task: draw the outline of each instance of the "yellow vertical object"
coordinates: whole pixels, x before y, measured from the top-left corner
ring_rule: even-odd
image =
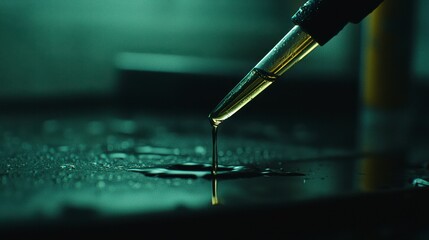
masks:
[[[370,192],[385,189],[390,189],[403,186],[403,179],[405,175],[405,171],[406,161],[405,157],[401,154],[389,155],[376,155],[364,157],[360,163],[359,170],[362,174],[358,176],[359,180],[359,189]]]
[[[363,100],[364,106],[373,107],[381,109],[394,109],[402,106],[407,103],[410,77],[412,44],[413,18],[413,5],[415,1],[393,0],[386,0],[372,13],[368,17],[363,48],[362,78],[363,84]]]
[[[358,185],[362,190],[369,191],[392,187],[401,183],[404,173],[404,166],[407,160],[408,142],[408,131],[409,118],[407,108],[411,83],[411,74],[413,46],[414,16],[414,5],[416,1],[392,0],[386,0],[364,20],[363,31],[361,73],[361,95],[362,99],[361,124],[359,133],[361,150],[365,155],[359,165],[359,170],[362,174],[358,178]]]

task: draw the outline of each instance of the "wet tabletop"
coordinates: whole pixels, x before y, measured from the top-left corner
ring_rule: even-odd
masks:
[[[211,127],[206,115],[152,112],[133,114],[111,111],[83,113],[56,113],[22,114],[2,116],[0,130],[2,144],[0,148],[0,221],[4,227],[26,225],[37,222],[92,217],[103,218],[153,215],[186,211],[199,212],[247,207],[284,206],[312,200],[326,200],[375,192],[413,189],[427,186],[428,175],[426,161],[429,155],[424,142],[415,144],[413,149],[382,154],[368,154],[361,151],[356,140],[356,122],[352,119],[310,118],[296,118],[274,119],[255,117],[237,117],[221,125],[218,132],[219,164],[226,167],[247,167],[258,173],[269,171],[279,174],[246,174],[225,178],[200,177],[209,173],[209,168],[197,169],[200,173],[179,169],[183,175],[169,175],[149,174],[141,169],[162,169],[168,171],[171,167],[187,165],[210,166],[212,159],[212,144]]]

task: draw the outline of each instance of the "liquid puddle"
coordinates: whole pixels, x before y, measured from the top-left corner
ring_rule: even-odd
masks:
[[[217,134],[219,125],[222,121],[215,121],[211,120],[212,128],[212,141],[213,147],[212,164],[193,163],[189,162],[188,163],[176,164],[165,166],[146,168],[138,168],[128,169],[128,171],[141,173],[147,176],[165,178],[200,178],[217,180],[218,179],[230,179],[245,178],[265,176],[305,176],[305,174],[297,172],[290,172],[281,170],[276,170],[268,168],[260,169],[254,167],[240,166],[234,166],[218,165],[218,157]],[[215,181],[212,189],[216,189],[217,184]]]
[[[231,179],[246,178],[266,176],[305,176],[305,174],[297,172],[291,172],[266,168],[262,169],[254,168],[243,166],[231,166],[217,165],[217,169],[215,174],[213,173],[212,164],[186,163],[182,164],[175,164],[167,166],[146,168],[140,168],[128,169],[128,171],[136,172],[141,173],[147,176],[153,177],[168,178],[190,178],[197,179],[195,178],[214,179],[212,178],[221,179]]]

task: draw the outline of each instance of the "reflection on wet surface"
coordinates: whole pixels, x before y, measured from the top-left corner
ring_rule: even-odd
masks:
[[[135,169],[128,169],[128,171],[137,172],[141,173],[147,176],[166,178],[198,178],[211,179],[215,178],[222,179],[232,179],[256,177],[281,176],[305,176],[305,174],[297,172],[293,172],[285,171],[282,169],[277,170],[268,168],[261,169],[243,166],[230,166],[218,165],[217,168],[216,175],[212,171],[212,165],[208,164],[182,163],[184,164],[178,164],[170,165],[162,167],[158,167]]]
[[[95,114],[81,117],[50,118],[41,116],[15,119],[6,117],[0,127],[2,139],[0,169],[0,219],[2,223],[18,222],[26,220],[54,219],[67,217],[71,209],[89,209],[91,213],[104,216],[121,216],[129,214],[146,214],[174,210],[178,208],[208,210],[214,206],[227,207],[259,206],[294,203],[308,200],[333,198],[361,193],[428,187],[429,173],[427,167],[428,153],[421,147],[393,154],[362,152],[353,145],[350,140],[344,141],[344,137],[352,138],[355,128],[332,123],[330,131],[326,124],[322,128],[299,121],[285,124],[262,122],[261,132],[255,132],[258,122],[243,123],[240,127],[224,126],[219,133],[218,152],[219,162],[216,177],[212,176],[212,147],[211,130],[205,117],[177,116],[174,120],[149,114],[130,118],[119,118],[112,114],[101,115]],[[424,147],[423,143],[414,145]]]

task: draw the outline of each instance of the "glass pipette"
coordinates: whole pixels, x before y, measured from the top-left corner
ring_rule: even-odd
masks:
[[[238,111],[284,74],[289,69],[315,49],[318,46],[322,46],[343,29],[348,22],[357,23],[379,6],[383,0],[309,0],[301,6],[298,10],[292,17],[292,21],[295,25],[291,29],[256,65],[220,102],[209,115],[210,122],[213,126],[217,126],[222,122],[230,117]]]

